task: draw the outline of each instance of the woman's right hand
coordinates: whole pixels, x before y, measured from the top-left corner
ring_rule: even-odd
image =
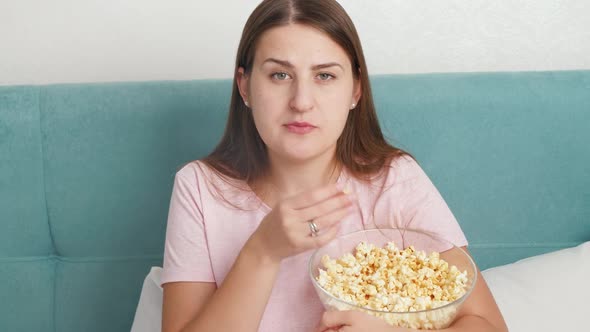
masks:
[[[331,241],[338,234],[340,221],[356,208],[356,196],[345,193],[335,185],[331,185],[308,192],[304,192],[279,202],[263,220],[247,242],[246,247],[254,251],[257,256],[267,259],[271,262],[278,263],[284,258],[295,255],[308,250],[321,247]],[[316,236],[313,236],[310,227],[310,220],[315,223],[319,231]]]

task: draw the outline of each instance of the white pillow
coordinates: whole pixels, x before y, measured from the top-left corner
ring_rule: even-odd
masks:
[[[488,269],[482,272],[490,288],[511,332],[566,331],[588,331],[590,315],[590,240],[578,246],[524,259],[511,264]]]
[[[488,269],[482,272],[490,288],[511,332],[572,331],[581,331],[588,327],[590,312],[588,304],[590,297],[590,241],[578,246],[524,259],[514,263]],[[131,332],[161,332],[162,289],[160,283],[162,268],[153,266],[144,282]]]
[[[160,286],[161,275],[162,269],[159,267],[152,267],[149,273],[146,277],[144,281],[138,305],[136,311],[134,321],[130,332],[161,332],[162,299],[162,289]]]

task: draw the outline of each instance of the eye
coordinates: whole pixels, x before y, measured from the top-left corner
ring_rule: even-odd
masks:
[[[271,75],[272,78],[278,80],[285,80],[289,78],[289,75],[287,73],[283,72],[276,72]]]
[[[322,81],[327,81],[335,78],[335,76],[331,74],[327,73],[319,73],[317,77]]]

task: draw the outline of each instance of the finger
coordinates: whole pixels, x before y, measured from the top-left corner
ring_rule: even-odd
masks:
[[[314,248],[318,248],[322,247],[327,244],[335,238],[339,234],[340,228],[340,224],[336,224],[336,225],[324,230],[316,236],[311,236],[311,232],[308,238],[309,246]]]
[[[332,328],[324,326],[320,322],[316,328],[315,328],[314,332],[330,332],[339,331],[337,327]]]
[[[335,327],[331,328],[322,326],[318,326],[314,331],[315,332],[341,332],[344,330],[340,327]]]
[[[357,326],[362,319],[367,314],[359,311],[353,310],[346,310],[342,311],[328,311],[324,313],[324,316],[321,321],[329,326],[338,326],[340,330],[348,330],[348,326]]]
[[[322,202],[330,198],[335,195],[342,194],[342,190],[339,185],[328,185],[308,192],[304,192],[290,198],[287,201],[291,208],[297,210],[304,209]]]
[[[309,207],[296,211],[296,216],[303,221],[314,220],[326,215],[327,215],[340,209],[352,207],[357,201],[357,197],[353,194],[349,194],[339,193],[319,203]]]
[[[340,331],[340,330],[342,327],[342,325],[326,325],[326,321],[325,323],[323,317],[315,331],[316,332],[325,332]]]
[[[333,328],[340,328],[344,326],[349,326],[353,323],[350,318],[350,311],[326,311],[323,315],[320,324],[324,329]]]
[[[356,205],[350,204],[352,205],[347,205],[339,208],[327,214],[308,220],[313,220],[317,227],[320,232],[333,226],[341,222],[344,218],[350,214],[354,213],[358,208]]]

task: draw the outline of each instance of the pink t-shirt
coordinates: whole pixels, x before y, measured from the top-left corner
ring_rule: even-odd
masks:
[[[243,246],[265,216],[272,210],[250,191],[240,191],[218,179],[210,169],[201,162],[194,162],[187,165],[177,173],[171,199],[166,236],[162,283],[181,281],[215,282],[219,286],[223,281]],[[417,163],[409,157],[402,157],[392,162],[388,174],[370,184],[359,180],[343,171],[337,181],[357,194],[360,210],[358,214],[346,217],[341,223],[341,234],[375,227],[374,222],[379,226],[402,227],[428,231],[434,233],[458,246],[467,246],[467,241],[455,218],[437,190]],[[258,331],[266,332],[285,331],[309,332],[315,328],[323,312],[323,308],[316,294],[308,274],[307,265],[312,252],[309,251],[283,260]],[[231,206],[219,198],[217,191],[210,186],[211,181],[215,182],[228,200],[239,207]]]

